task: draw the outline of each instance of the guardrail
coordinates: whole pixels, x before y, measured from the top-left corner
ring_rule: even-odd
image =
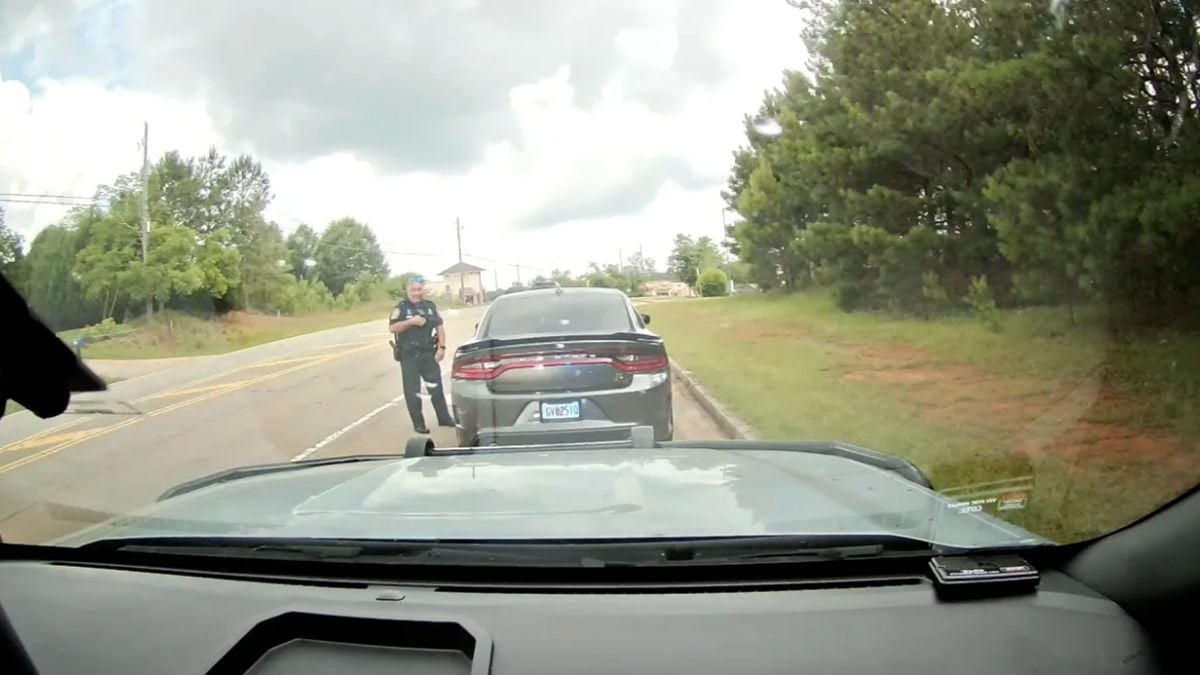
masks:
[[[114,333],[76,337],[70,343],[78,358],[82,358],[82,351],[85,346],[99,342],[131,335],[137,331],[131,330]]]

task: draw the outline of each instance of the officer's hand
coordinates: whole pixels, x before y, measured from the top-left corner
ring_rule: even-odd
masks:
[[[444,359],[445,353],[445,347],[438,347],[435,353],[435,361],[440,363]]]
[[[420,315],[416,315],[409,319],[410,323],[418,327],[426,325],[426,320],[424,316]]]

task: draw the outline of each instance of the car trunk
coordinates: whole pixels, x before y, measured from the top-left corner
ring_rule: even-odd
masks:
[[[636,374],[666,371],[669,365],[662,340],[652,335],[629,332],[601,335],[557,336],[550,337],[536,336],[485,340],[463,346],[456,355],[453,368],[453,379],[486,381],[489,391],[500,394],[578,392],[619,389],[629,386]]]

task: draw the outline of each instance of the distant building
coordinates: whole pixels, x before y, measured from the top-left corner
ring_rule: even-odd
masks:
[[[438,296],[452,298],[458,298],[467,304],[480,304],[484,302],[484,293],[481,274],[485,269],[463,262],[458,262],[440,273],[441,280],[437,285]]]
[[[653,296],[686,297],[690,297],[694,294],[692,290],[685,282],[666,280],[645,281],[644,287],[647,294]]]

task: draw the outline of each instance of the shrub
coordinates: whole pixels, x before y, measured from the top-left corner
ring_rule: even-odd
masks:
[[[697,280],[697,285],[702,297],[716,297],[728,295],[728,277],[721,269],[710,269],[701,273]]]
[[[838,282],[834,288],[834,302],[842,311],[849,312],[863,308],[870,296],[870,292],[866,289],[864,284],[849,282]]]
[[[129,329],[119,324],[112,317],[106,317],[100,323],[87,326],[80,331],[80,334],[85,337],[92,338],[107,336],[126,331]]]
[[[942,313],[949,304],[948,293],[935,272],[929,271],[922,276],[922,296],[924,300],[925,318],[929,319],[933,315]]]
[[[986,278],[982,276],[972,277],[965,300],[972,309],[975,315],[992,331],[999,332],[1001,328],[1000,313]]]

